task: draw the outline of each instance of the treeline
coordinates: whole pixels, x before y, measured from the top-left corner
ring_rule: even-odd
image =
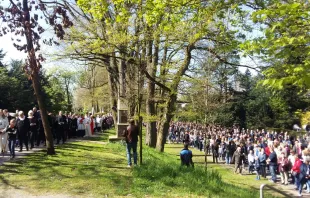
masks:
[[[24,62],[20,60],[11,60],[7,65],[2,61],[5,55],[3,51],[4,50],[0,50],[0,109],[7,109],[11,112],[15,112],[17,110],[23,110],[26,114],[30,110],[35,106],[38,106],[31,81],[26,74],[24,70]],[[40,78],[42,86],[43,87],[41,93],[44,99],[47,106],[48,111],[54,113],[60,110],[68,110],[66,104],[66,95],[64,90],[61,85],[60,81],[50,75],[45,74],[44,70],[41,70],[40,74]]]
[[[204,123],[221,124],[219,125],[230,127],[235,124],[245,128],[265,128],[292,129],[293,125],[297,124],[300,126],[305,123],[300,122],[303,112],[307,111],[310,104],[310,99],[307,91],[292,85],[286,85],[282,90],[271,90],[262,85],[263,76],[259,74],[252,75],[250,71],[246,69],[246,73],[236,72],[227,76],[226,81],[227,88],[221,89],[222,85],[217,75],[213,74],[213,80],[208,94],[203,86],[204,76],[202,76],[192,83],[187,95],[182,98],[191,102],[184,106],[179,105],[176,120],[188,121]]]

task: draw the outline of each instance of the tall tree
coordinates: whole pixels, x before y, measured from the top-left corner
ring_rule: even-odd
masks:
[[[44,30],[41,18],[45,18],[47,24],[53,27],[55,33],[58,38],[63,39],[64,35],[64,28],[70,27],[74,24],[70,20],[64,7],[59,3],[53,1],[49,2],[23,0],[22,1],[14,0],[9,0],[4,6],[0,6],[0,14],[2,21],[7,25],[0,30],[0,36],[10,33],[12,33],[12,37],[16,38],[14,45],[18,50],[23,51],[28,55],[26,62],[25,69],[31,80],[40,110],[46,138],[46,142],[47,154],[55,154],[52,134],[49,125],[46,106],[42,97],[42,88],[40,82],[40,77],[39,75],[41,67],[41,63],[45,59],[40,55],[35,54],[40,50],[40,35],[46,30]],[[49,44],[58,43],[52,39],[45,39],[44,42]],[[22,41],[18,37],[24,37],[27,42],[24,44],[18,44]],[[47,9],[48,5],[53,5],[53,9]],[[63,20],[58,20],[59,17]]]

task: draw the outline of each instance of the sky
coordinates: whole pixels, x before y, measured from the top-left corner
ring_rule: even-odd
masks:
[[[23,52],[18,51],[13,45],[12,36],[9,32],[8,34],[2,37],[0,37],[0,49],[3,49],[6,54],[6,55],[3,62],[8,64],[9,63],[11,59],[20,59],[25,60],[27,56],[27,54]],[[60,61],[56,62],[47,54],[53,54],[53,53],[58,51],[60,49],[54,46],[49,46],[42,44],[41,45],[41,49],[39,53],[45,54],[44,57],[48,60],[44,63],[42,63],[43,67],[47,69],[52,66],[55,65],[59,66],[64,65],[68,65],[69,60],[65,61]],[[240,61],[240,64],[244,65],[248,65],[252,67],[256,67],[257,66],[255,62],[251,59],[246,57],[246,58],[242,57]],[[48,27],[44,27],[45,21],[44,23],[41,19],[40,23],[47,31],[43,33],[42,37],[53,37],[53,30],[48,29]],[[256,30],[255,31],[251,33],[247,33],[247,38],[252,38],[256,36],[261,34],[262,33]],[[0,1],[0,6],[2,6],[6,7],[8,3],[8,1],[6,0],[4,1]],[[238,69],[242,72],[244,72],[247,68],[241,67]],[[0,20],[0,28],[4,25]],[[255,75],[257,73],[253,70],[250,71]],[[20,39],[23,41],[26,39],[22,38]]]

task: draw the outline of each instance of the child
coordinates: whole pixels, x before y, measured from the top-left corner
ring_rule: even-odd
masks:
[[[253,151],[254,150],[250,150],[250,153],[248,155],[249,171],[250,175],[253,171],[255,158]]]
[[[260,164],[258,156],[255,157],[255,162],[254,166],[256,173],[256,180],[260,180]]]
[[[10,157],[11,159],[15,157],[15,150],[16,138],[17,128],[15,127],[16,121],[17,120],[13,119],[10,121],[10,125],[5,128],[7,129],[3,130],[5,131],[3,132],[8,134],[8,139],[9,143],[8,144],[10,153]]]
[[[221,144],[220,143],[218,152],[220,161],[223,159],[223,145]]]

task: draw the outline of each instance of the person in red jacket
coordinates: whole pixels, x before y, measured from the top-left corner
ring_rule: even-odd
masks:
[[[266,148],[265,146],[265,153],[267,157],[268,158],[271,152],[270,151],[270,146],[269,144]]]
[[[300,169],[301,164],[302,166],[302,161],[298,158],[298,154],[295,154],[295,162],[292,168],[291,172],[295,179],[296,188],[297,190],[300,184],[299,180],[298,177],[299,179]]]
[[[90,126],[92,135],[94,135],[94,116],[91,116],[90,119]]]

